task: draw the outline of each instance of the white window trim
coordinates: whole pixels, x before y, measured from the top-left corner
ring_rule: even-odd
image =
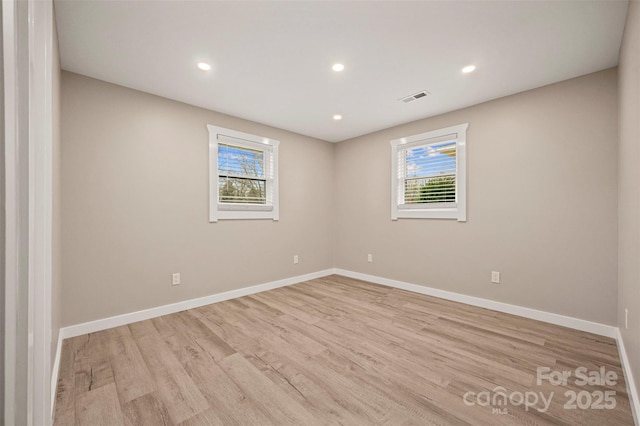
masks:
[[[402,218],[423,218],[446,219],[456,219],[460,222],[466,222],[466,131],[468,127],[468,123],[457,125],[390,141],[391,147],[391,217],[393,221]],[[398,157],[398,152],[402,149],[415,145],[424,145],[437,142],[441,138],[456,134],[456,207],[417,208],[413,206],[403,208],[398,199],[399,194]]]
[[[207,125],[209,133],[209,222],[230,219],[271,219],[275,221],[279,220],[279,194],[278,171],[278,153],[279,141],[217,126]],[[218,176],[218,142],[226,140],[234,144],[254,149],[264,150],[268,147],[272,160],[273,170],[268,171],[272,176],[269,180],[272,186],[272,204],[268,206],[260,205],[242,205],[222,204],[218,202],[219,197]]]

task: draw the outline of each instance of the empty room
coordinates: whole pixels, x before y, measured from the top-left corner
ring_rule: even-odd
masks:
[[[2,0],[1,227],[1,425],[43,425],[639,425],[640,341],[640,3],[636,0],[406,1]]]

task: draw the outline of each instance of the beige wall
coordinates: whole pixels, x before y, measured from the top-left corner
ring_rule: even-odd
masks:
[[[337,233],[335,261],[337,267],[612,325],[616,324],[617,291],[617,120],[616,69],[611,69],[435,117],[418,121],[339,143],[336,148]],[[405,219],[390,221],[390,140],[466,122],[470,123],[467,134],[468,191],[468,221],[462,224],[451,220]],[[491,270],[501,271],[501,285],[490,284]],[[367,263],[367,253],[373,254],[374,263]]]
[[[616,324],[617,290],[617,122],[616,69],[611,69],[333,145],[259,124],[212,112],[63,71],[63,172],[63,325],[70,325],[329,268],[333,266],[608,324]],[[390,140],[468,121],[468,223],[443,220],[390,220]],[[214,225],[207,222],[207,123],[281,140],[281,221],[222,221]],[[490,284],[490,270],[502,272],[502,285]],[[183,285],[171,287],[170,275],[181,271]],[[292,265],[293,254],[301,255],[302,264]],[[366,263],[367,252],[374,254],[374,263]]]
[[[619,253],[618,322],[636,384],[640,384],[640,2],[632,1],[629,6],[627,20],[620,57],[619,74],[619,227]],[[625,329],[625,309],[629,309],[629,328]]]
[[[63,325],[70,325],[326,269],[333,266],[331,226],[333,179],[333,149],[332,144],[63,71],[62,86],[62,159],[62,202],[64,206],[62,247],[63,297]],[[266,220],[208,222],[208,123],[280,140],[280,221]],[[176,271],[182,274],[182,285],[172,287],[170,275]],[[293,265],[294,254],[300,255],[301,264]]]

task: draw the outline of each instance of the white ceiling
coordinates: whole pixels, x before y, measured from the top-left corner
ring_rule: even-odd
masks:
[[[334,142],[611,67],[617,64],[627,6],[627,1],[382,1],[366,2],[344,1],[259,1],[97,1],[55,0],[62,65],[66,70],[228,114]],[[399,98],[425,89],[432,95],[409,103],[398,102]],[[214,68],[206,73],[195,68],[198,61],[208,61]],[[337,74],[330,69],[334,62],[344,63],[346,70]],[[461,67],[475,63],[477,71],[462,75]],[[331,117],[339,112],[345,118],[337,123]]]

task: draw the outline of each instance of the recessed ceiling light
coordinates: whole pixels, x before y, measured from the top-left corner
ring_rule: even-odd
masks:
[[[197,66],[200,70],[207,71],[211,70],[211,65],[210,65],[207,63],[203,62],[199,62],[197,65]]]
[[[338,114],[335,114],[333,117],[334,120],[340,120],[342,119],[342,115]]]
[[[344,70],[344,65],[340,63],[337,63],[333,65],[332,68],[335,72],[340,72]]]
[[[462,70],[463,73],[468,73],[473,72],[476,68],[476,66],[474,65],[467,65],[469,66],[465,66]]]

